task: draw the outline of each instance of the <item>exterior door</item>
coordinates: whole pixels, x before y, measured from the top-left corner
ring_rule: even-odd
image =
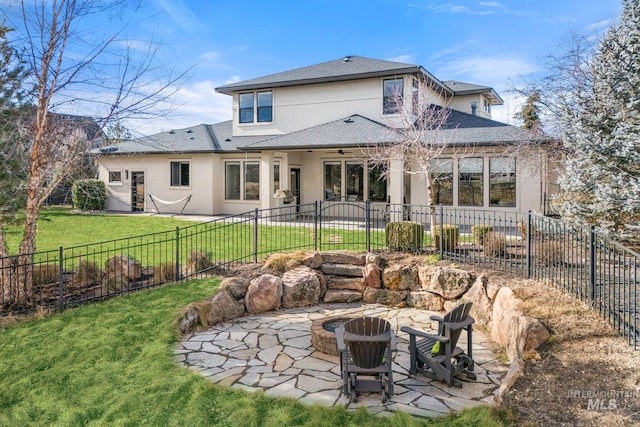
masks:
[[[299,206],[301,201],[300,194],[300,168],[291,168],[290,173],[290,180],[291,190],[293,193],[295,199],[294,202],[296,205],[296,212],[301,211]]]
[[[140,212],[144,211],[145,196],[144,181],[144,172],[131,172],[131,210],[134,212]]]

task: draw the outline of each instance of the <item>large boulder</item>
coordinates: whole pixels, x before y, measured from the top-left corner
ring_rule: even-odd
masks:
[[[365,303],[376,304],[381,304],[391,306],[395,306],[403,302],[407,297],[409,291],[400,291],[387,289],[373,288],[367,287],[364,292],[363,296],[363,300]]]
[[[223,289],[227,289],[232,296],[236,299],[239,300],[245,297],[247,291],[250,284],[250,280],[246,278],[242,277],[230,277],[223,280],[220,286]]]
[[[303,265],[304,265],[310,268],[315,269],[319,268],[322,264],[323,262],[321,254],[318,252],[309,252],[305,258],[301,261]]]
[[[245,296],[245,303],[247,310],[250,314],[256,314],[280,308],[282,295],[282,279],[271,274],[264,274],[251,281]]]
[[[517,298],[511,289],[507,287],[502,287],[498,292],[493,307],[493,318],[491,332],[492,339],[506,349],[507,355],[511,361],[523,359],[525,352],[534,350],[550,338],[550,334],[547,328],[537,319],[526,316],[517,308],[521,301]]]
[[[390,266],[383,271],[382,281],[385,288],[395,290],[410,290],[415,289],[419,286],[417,270],[412,266]]]
[[[431,292],[425,291],[412,291],[407,298],[407,302],[410,307],[420,308],[432,311],[442,311],[443,309],[445,300],[439,295]]]
[[[447,300],[459,298],[462,295],[470,288],[473,282],[473,278],[471,274],[464,270],[445,267],[435,267],[426,266],[418,268],[418,273],[421,289],[440,295]]]
[[[207,325],[213,325],[224,320],[229,320],[243,316],[245,312],[245,305],[235,299],[227,289],[222,288],[210,299],[211,308],[207,314]]]
[[[321,285],[318,276],[314,270],[306,266],[300,266],[286,272],[282,278],[282,306],[285,308],[291,308],[309,306],[317,304],[319,301],[321,293]]]
[[[476,279],[474,283],[468,291],[464,295],[464,300],[473,303],[471,310],[471,315],[477,320],[487,325],[492,320],[493,310],[493,304],[487,294],[487,289],[488,277],[482,273]]]
[[[135,259],[126,255],[119,255],[109,258],[106,262],[106,272],[108,277],[125,279],[129,281],[139,280],[142,275],[142,265]]]

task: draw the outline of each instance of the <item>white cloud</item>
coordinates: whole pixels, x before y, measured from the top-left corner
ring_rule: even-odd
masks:
[[[192,32],[198,31],[204,29],[205,27],[197,17],[189,9],[184,3],[183,0],[157,0],[157,2],[164,11],[173,18],[173,19],[183,31]]]
[[[216,51],[208,51],[203,53],[199,56],[199,60],[208,61],[216,61],[220,59],[220,54]]]
[[[525,75],[533,73],[538,69],[537,65],[533,64],[529,60],[517,57],[504,56],[490,57],[481,56],[483,57],[469,57],[449,60],[435,70],[435,74],[444,80],[454,79],[470,82],[468,83],[491,85],[495,87],[497,83],[501,83],[499,87],[504,86],[509,78],[515,79],[519,76]]]
[[[404,55],[399,55],[394,57],[386,58],[386,60],[396,62],[411,64],[415,64],[415,56],[408,54],[402,54]]]

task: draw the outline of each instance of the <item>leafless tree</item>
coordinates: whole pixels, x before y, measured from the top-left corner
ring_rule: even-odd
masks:
[[[27,176],[24,233],[19,248],[20,258],[17,264],[26,266],[31,263],[31,255],[36,248],[37,221],[40,209],[55,188],[82,165],[81,159],[92,147],[94,135],[87,138],[79,133],[77,124],[63,120],[56,120],[54,112],[74,104],[79,110],[96,112],[93,116],[100,129],[113,121],[129,118],[150,116],[159,114],[156,108],[176,90],[176,86],[184,77],[184,73],[173,74],[171,70],[155,67],[156,47],[150,43],[144,52],[134,51],[132,43],[124,37],[127,26],[137,24],[129,18],[132,6],[135,10],[140,5],[124,0],[107,1],[95,0],[22,0],[20,4],[19,18],[10,21],[20,35],[14,42],[24,50],[24,59],[33,79],[35,94],[33,101],[35,112],[28,130],[30,134],[29,156],[27,160]],[[93,19],[110,20],[121,29],[104,38],[98,38],[87,30],[87,21]],[[32,300],[33,288],[29,271],[24,273],[17,302],[24,303]]]

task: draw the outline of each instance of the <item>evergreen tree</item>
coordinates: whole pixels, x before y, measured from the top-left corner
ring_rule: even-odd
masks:
[[[515,118],[523,120],[523,127],[528,130],[535,132],[541,132],[540,109],[538,105],[540,101],[540,93],[536,91],[529,95],[521,111],[515,114]]]
[[[611,28],[599,45],[595,55],[590,62],[591,79],[575,93],[577,102],[565,104],[562,116],[564,123],[563,142],[572,154],[567,160],[565,172],[560,181],[562,193],[559,209],[564,216],[578,223],[594,225],[611,236],[635,244],[640,243],[640,131],[640,0],[624,0],[620,24]]]

